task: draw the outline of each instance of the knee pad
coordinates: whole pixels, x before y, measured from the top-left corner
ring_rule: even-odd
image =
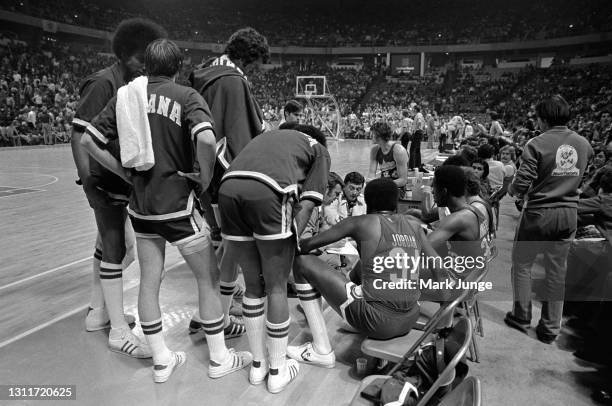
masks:
[[[203,251],[211,245],[210,234],[208,233],[199,233],[191,239],[183,243],[177,244],[179,251],[182,255],[190,255],[199,252]]]

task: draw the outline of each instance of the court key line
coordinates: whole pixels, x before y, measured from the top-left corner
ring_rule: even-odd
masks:
[[[84,310],[89,307],[89,304],[84,304],[72,310],[54,318],[31,329],[25,331],[12,338],[6,340],[0,343],[0,349],[10,344],[28,336],[47,327],[52,325]],[[166,273],[177,267],[185,263],[185,260],[179,260],[179,261],[166,269]],[[124,292],[133,289],[140,284],[136,284],[124,290]]]
[[[53,178],[53,180],[47,183],[41,184],[43,185],[27,186],[20,186],[16,188],[27,189],[33,189],[45,187],[58,182],[59,178],[56,177],[56,176],[44,174],[36,172],[24,172],[18,171],[16,172],[0,171],[0,173],[9,174],[7,175],[22,174],[34,175]],[[13,186],[11,187],[15,187],[17,186]]]
[[[35,275],[19,280],[13,282],[3,286],[0,286],[0,291],[20,284],[48,274],[56,272],[63,269],[79,263],[83,262],[92,258],[92,256],[88,256],[88,257],[74,261],[72,262]]]

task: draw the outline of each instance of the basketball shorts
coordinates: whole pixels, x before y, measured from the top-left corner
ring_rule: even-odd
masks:
[[[293,216],[293,207],[295,200],[293,195],[280,194],[261,182],[253,179],[231,178],[222,183],[219,193],[219,209],[222,237],[227,240],[234,241],[273,240],[285,239],[295,235],[295,228]]]
[[[151,238],[149,239],[161,238],[176,246],[184,244],[204,234],[209,235],[210,231],[200,212],[195,209],[189,217],[165,221],[155,221],[139,219],[130,216],[135,233],[137,238]]]
[[[356,285],[352,282],[347,282],[345,286],[346,292],[346,301],[340,305],[341,315],[345,321],[358,330],[371,338],[384,340],[389,339],[407,334],[413,327],[416,323],[419,317],[419,306],[416,302],[412,308],[406,311],[401,311],[388,309],[379,304],[367,302],[362,293],[361,286]]]

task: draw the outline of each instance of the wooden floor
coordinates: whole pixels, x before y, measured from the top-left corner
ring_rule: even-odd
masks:
[[[80,188],[74,182],[76,174],[68,146],[0,150],[0,318],[0,384],[77,384],[77,404],[82,405],[209,405],[347,405],[358,384],[353,369],[362,337],[339,331],[339,317],[329,310],[325,315],[338,360],[336,368],[328,370],[304,365],[297,381],[279,395],[271,395],[261,386],[248,385],[246,370],[212,382],[206,375],[208,352],[201,336],[187,335],[187,325],[196,305],[196,293],[191,274],[175,249],[169,246],[165,265],[169,272],[162,287],[161,299],[165,331],[170,348],[187,351],[188,361],[165,385],[156,385],[152,382],[150,360],[137,360],[110,352],[106,346],[106,332],[85,333],[83,323],[88,300],[95,229],[92,213]],[[482,363],[470,364],[471,372],[483,381],[484,405],[590,405],[589,390],[603,379],[612,379],[589,365],[580,364],[570,355],[575,343],[565,335],[553,346],[545,345],[534,339],[533,331],[528,337],[503,326],[503,316],[510,308],[509,255],[517,214],[508,200],[502,203],[501,227],[497,244],[501,253],[488,275],[495,289],[482,298],[481,309],[485,317],[486,338],[480,340]],[[343,175],[352,170],[368,173],[368,143],[364,141],[331,142],[332,169]],[[127,312],[137,315],[136,298],[139,268],[133,264],[125,273],[125,303]],[[290,300],[292,323],[289,340],[300,344],[308,338],[309,331],[302,314],[296,310],[297,300]],[[245,337],[228,342],[237,349],[247,349],[247,341]],[[424,162],[433,156],[433,151],[424,151]]]

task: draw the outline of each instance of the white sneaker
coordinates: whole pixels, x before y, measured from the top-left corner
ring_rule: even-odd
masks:
[[[327,368],[334,368],[335,364],[335,354],[333,350],[328,354],[321,354],[316,352],[311,342],[308,342],[299,346],[287,346],[287,355],[291,358],[297,361],[313,365],[315,365]]]
[[[292,359],[286,360],[286,366],[275,375],[269,374],[267,383],[268,391],[273,394],[278,393],[284,390],[287,385],[296,378],[299,372],[299,363]]]
[[[182,365],[186,362],[186,354],[183,352],[171,352],[170,361],[167,365],[160,364],[154,365],[153,370],[154,378],[154,382],[159,383],[163,383],[167,381],[174,370]]]
[[[152,358],[152,352],[148,344],[138,337],[128,328],[122,329],[111,329],[108,343],[111,350],[112,351],[137,358]]]
[[[245,351],[236,352],[233,348],[231,348],[225,361],[220,364],[210,360],[208,374],[210,378],[218,378],[244,368],[251,364],[252,360],[251,352]]]
[[[90,307],[87,314],[85,321],[86,331],[91,332],[106,329],[111,327],[110,323],[110,319],[107,312],[105,307],[95,309]],[[135,317],[131,315],[125,315],[124,317],[127,324],[132,326],[135,322]]]
[[[249,376],[249,380],[252,385],[258,385],[264,382],[269,371],[269,367],[267,361],[253,361],[250,369]]]

